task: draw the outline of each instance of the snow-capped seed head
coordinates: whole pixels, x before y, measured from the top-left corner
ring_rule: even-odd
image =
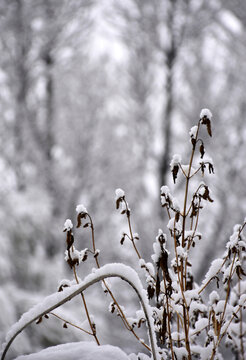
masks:
[[[72,221],[69,219],[67,219],[64,224],[64,231],[70,231],[73,227]]]
[[[212,305],[218,302],[220,298],[218,292],[214,290],[214,292],[213,290],[209,296],[209,301],[210,305]]]
[[[78,206],[77,204],[76,211],[78,214],[83,213],[88,213],[86,207],[85,209],[84,205],[80,204]]]
[[[189,134],[191,138],[195,138],[197,133],[198,126],[196,125],[194,126],[190,129],[190,130]]]
[[[125,196],[125,192],[121,189],[119,188],[115,190],[115,199],[116,201]]]
[[[169,186],[163,185],[161,188],[161,195],[166,196],[166,197],[170,195],[170,191],[168,187]]]
[[[212,114],[210,110],[206,108],[205,108],[201,110],[200,115],[200,119],[204,119],[202,118],[207,117],[210,121],[212,118]]]
[[[174,154],[170,164],[171,169],[173,169],[173,167],[179,164],[179,162],[180,164],[182,159],[181,156],[182,155],[176,154],[175,155]]]

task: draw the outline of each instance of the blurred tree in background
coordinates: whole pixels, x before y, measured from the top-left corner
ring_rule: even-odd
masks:
[[[83,202],[96,222],[97,245],[101,250],[102,261],[124,261],[129,255],[119,245],[121,229],[125,226],[114,212],[114,188],[121,187],[126,191],[134,216],[134,230],[140,234],[139,248],[147,260],[152,251],[152,243],[160,226],[165,230],[164,216],[159,205],[159,187],[169,181],[169,164],[173,151],[182,153],[183,160],[187,151],[185,134],[198,117],[201,108],[208,107],[214,113],[213,130],[217,137],[211,153],[217,171],[213,184],[215,204],[202,225],[205,236],[203,253],[197,254],[197,266],[194,270],[199,280],[204,274],[208,263],[223,249],[227,239],[221,234],[230,234],[234,223],[240,222],[245,215],[245,154],[246,122],[245,83],[246,67],[245,62],[246,44],[245,37],[246,13],[244,1],[146,0],[109,1],[85,0],[2,0],[0,6],[0,117],[0,161],[1,177],[0,182],[1,204],[0,305],[3,310],[0,315],[0,340],[12,323],[41,296],[57,286],[58,279],[68,275],[63,258],[65,243],[61,230],[66,217],[74,218],[76,203]],[[20,343],[16,342],[15,353],[33,350],[46,345],[82,337],[79,333],[71,334],[51,325],[51,331],[34,328],[39,335],[27,334]],[[89,237],[84,233],[80,237],[84,248]],[[116,332],[114,341],[123,344]],[[125,349],[131,348],[126,339]],[[100,305],[95,301],[95,309]],[[123,297],[128,295],[121,291]]]

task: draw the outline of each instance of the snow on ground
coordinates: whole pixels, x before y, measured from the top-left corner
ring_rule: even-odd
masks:
[[[78,360],[127,360],[131,359],[119,348],[114,346],[109,345],[105,345],[99,346],[94,342],[78,342],[76,343],[71,343],[54,346],[50,347],[39,352],[34,354],[18,356],[15,360],[65,360],[69,359]]]

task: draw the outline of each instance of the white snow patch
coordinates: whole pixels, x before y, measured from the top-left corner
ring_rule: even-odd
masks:
[[[210,293],[209,298],[209,304],[211,305],[218,302],[220,298],[218,292],[214,290]]]
[[[197,133],[198,126],[196,125],[194,126],[190,129],[190,130],[189,134],[191,138],[195,138]]]
[[[39,352],[34,354],[19,356],[15,360],[64,360],[70,359],[75,360],[92,360],[96,359],[105,360],[129,360],[129,357],[119,348],[114,346],[108,345],[97,346],[97,344],[93,342],[79,342],[75,343],[69,343],[50,347]]]
[[[203,117],[207,117],[210,121],[212,118],[212,114],[210,110],[206,108],[205,108],[201,110],[200,115],[200,119],[202,119]]]
[[[64,224],[64,231],[70,231],[73,227],[72,221],[69,219],[67,219]]]
[[[77,204],[76,211],[78,214],[83,213],[88,213],[87,210],[83,204],[79,204],[78,206]]]
[[[173,349],[176,356],[177,360],[182,360],[183,358],[187,358],[188,354],[187,350],[185,349],[187,348],[182,347],[178,348],[180,347],[175,347],[174,345]]]
[[[205,276],[205,278],[202,283],[202,287],[204,285],[211,279],[215,276],[216,276],[223,264],[224,260],[222,259],[215,259],[211,264],[209,269]]]
[[[181,155],[177,154],[175,154],[175,156],[174,154],[170,164],[171,170],[173,170],[174,166],[179,165],[177,164],[181,163],[182,157],[181,159]]]
[[[116,202],[118,199],[123,197],[124,195],[125,197],[125,192],[121,189],[119,188],[115,190],[115,198]]]

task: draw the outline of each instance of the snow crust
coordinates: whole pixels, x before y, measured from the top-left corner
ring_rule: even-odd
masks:
[[[102,360],[129,360],[129,357],[119,348],[114,346],[108,345],[97,346],[96,342],[80,342],[76,343],[71,343],[50,347],[39,352],[34,354],[18,356],[15,360],[66,360],[70,359],[75,360],[95,360],[93,359]]]

